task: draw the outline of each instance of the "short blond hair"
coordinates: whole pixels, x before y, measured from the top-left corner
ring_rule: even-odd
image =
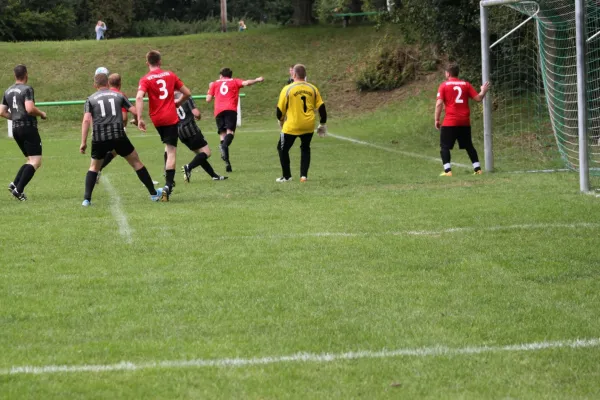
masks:
[[[108,83],[110,87],[115,88],[120,88],[121,86],[121,76],[117,73],[112,73],[108,78]]]
[[[306,77],[306,67],[302,64],[298,64],[294,65],[294,73],[298,79],[305,79]]]

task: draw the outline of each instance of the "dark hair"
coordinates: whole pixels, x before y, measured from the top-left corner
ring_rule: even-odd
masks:
[[[97,74],[94,78],[94,82],[97,87],[104,87],[108,86],[108,82],[109,80],[107,75],[105,74]]]
[[[117,73],[112,73],[108,78],[108,82],[110,87],[116,88],[120,88],[121,86],[121,76]]]
[[[225,67],[220,70],[220,75],[224,77],[231,78],[233,74],[231,69]]]
[[[18,65],[14,68],[14,72],[15,78],[18,80],[24,80],[27,74],[27,68],[25,65],[21,64],[19,65]]]
[[[155,50],[152,50],[147,53],[146,58],[147,61],[150,66],[158,66],[161,60],[161,53]]]
[[[460,65],[452,63],[454,64],[449,64],[446,68],[446,72],[448,72],[451,77],[458,77],[459,73],[459,66]]]
[[[306,77],[306,68],[304,65],[300,64],[296,64],[294,67],[294,73],[298,79],[305,79]]]

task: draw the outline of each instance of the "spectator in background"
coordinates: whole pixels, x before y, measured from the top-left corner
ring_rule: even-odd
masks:
[[[247,28],[243,20],[240,20],[239,23],[239,29],[238,27],[239,32],[243,32],[243,31],[247,30]]]
[[[287,83],[288,85],[294,82],[294,77],[293,79],[294,71],[294,64],[292,64],[289,69],[289,77]]]
[[[99,20],[97,23],[97,25],[95,27],[96,36],[96,40],[101,40],[105,39],[105,32],[107,29],[106,25],[103,21]]]

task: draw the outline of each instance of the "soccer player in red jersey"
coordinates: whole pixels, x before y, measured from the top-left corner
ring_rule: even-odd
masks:
[[[452,176],[451,167],[451,156],[450,151],[454,146],[457,140],[460,148],[466,150],[472,163],[476,175],[482,174],[477,152],[473,146],[471,132],[469,98],[481,103],[490,87],[489,81],[481,86],[481,90],[478,94],[469,82],[458,79],[459,67],[455,64],[450,64],[446,69],[445,73],[447,80],[441,84],[438,90],[435,111],[435,128],[441,130],[440,137],[441,156],[444,170],[439,176]],[[443,108],[445,108],[445,116],[442,124],[440,120]]]
[[[237,123],[237,115],[239,96],[239,89],[243,87],[250,86],[256,83],[265,81],[262,76],[252,80],[232,79],[232,70],[228,68],[223,68],[220,72],[220,79],[210,83],[206,101],[210,102],[214,97],[215,101],[214,112],[218,133],[220,135],[221,143],[220,147],[221,157],[226,164],[226,172],[232,172],[232,168],[229,159],[229,147],[233,140]]]
[[[172,191],[175,173],[178,136],[178,126],[179,118],[176,109],[190,97],[191,93],[175,73],[161,69],[161,54],[154,50],[147,53],[146,60],[150,72],[140,79],[138,91],[136,97],[136,107],[138,118],[138,129],[146,130],[146,124],[142,118],[143,108],[143,98],[147,93],[149,100],[149,110],[150,118],[157,130],[165,147],[166,156],[165,171],[166,183],[162,193],[161,202],[169,201],[169,197]],[[177,89],[183,95],[175,102],[174,93]]]

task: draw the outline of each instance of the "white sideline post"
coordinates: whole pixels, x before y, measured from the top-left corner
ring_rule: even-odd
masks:
[[[578,127],[579,161],[580,191],[586,193],[590,191],[589,180],[588,149],[588,137],[587,133],[588,121],[587,87],[586,44],[586,12],[584,0],[575,0],[576,43],[577,77]]]
[[[488,92],[483,101],[483,114],[484,136],[484,146],[485,168],[485,172],[492,172],[494,167],[493,152],[492,127],[492,105],[490,93]],[[490,48],[488,26],[488,10],[482,1],[480,5],[481,43],[482,65],[482,84],[490,80],[490,63],[489,50]]]
[[[9,138],[13,138],[12,122],[11,120],[7,120],[8,132],[8,136]]]
[[[237,119],[236,123],[237,127],[240,127],[242,125],[241,108],[241,97],[238,97],[237,115]]]

